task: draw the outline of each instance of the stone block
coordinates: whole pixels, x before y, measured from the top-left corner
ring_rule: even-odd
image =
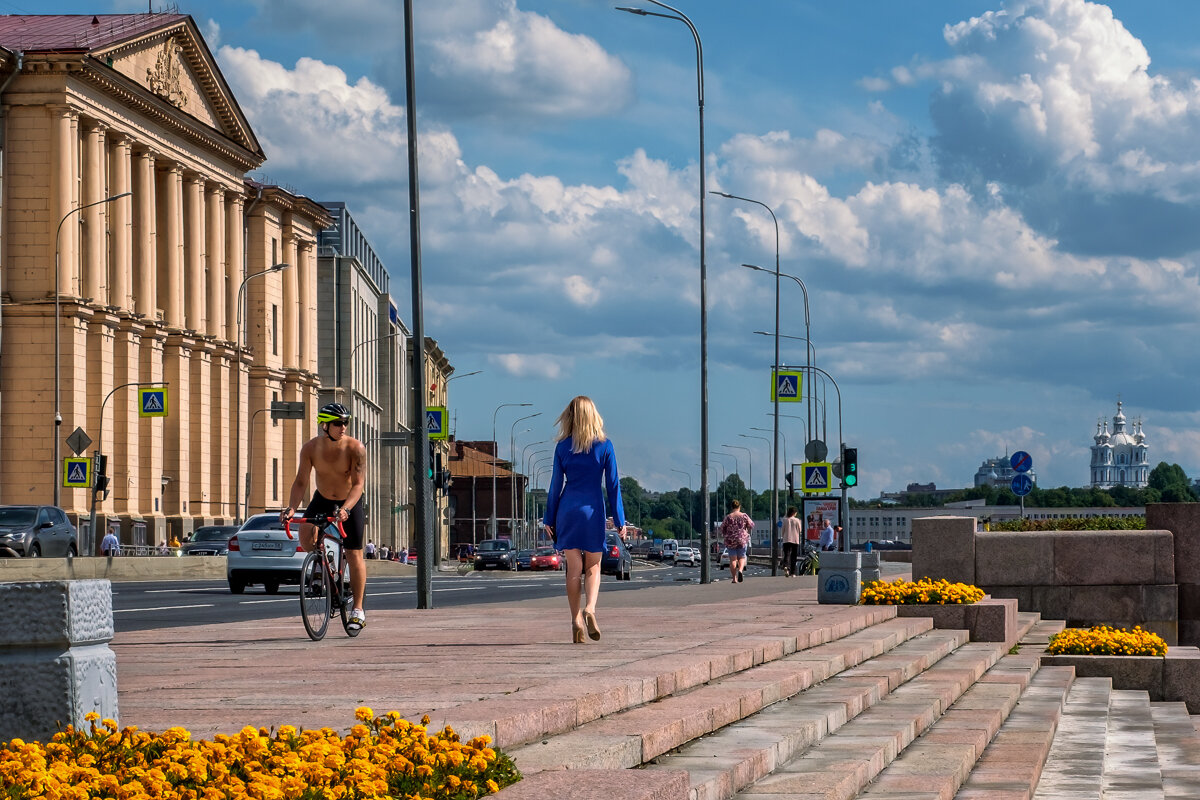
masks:
[[[1031,592],[1030,611],[1036,611],[1040,613],[1043,619],[1056,619],[1063,620],[1068,619],[1071,595],[1069,587],[1057,586],[1033,586]]]
[[[996,598],[1014,599],[1017,600],[1019,610],[1024,611],[1037,610],[1031,606],[1033,586],[987,586],[986,590],[991,597]]]
[[[1170,531],[1160,531],[1167,536],[1154,536],[1155,568],[1155,583],[1162,584],[1177,583],[1174,537]]]
[[[1200,650],[1194,647],[1176,647],[1168,649],[1163,665],[1163,676],[1162,697],[1165,702],[1185,702],[1189,714],[1200,714]]]
[[[1171,531],[1173,538],[1173,550],[1175,577],[1174,582],[1182,584],[1200,584],[1200,505],[1192,503],[1159,503],[1146,505],[1146,519],[1147,529]]]
[[[860,554],[861,561],[860,564],[860,569],[879,569],[880,565],[880,551],[864,552]]]
[[[1174,620],[1179,618],[1179,587],[1173,584],[1141,585],[1142,597],[1142,615],[1145,620]]]
[[[1041,660],[1042,666],[1074,666],[1077,678],[1111,677],[1113,689],[1146,691],[1150,696],[1151,701],[1160,701],[1162,697],[1162,683],[1164,659],[1160,657],[1137,656],[1067,655],[1042,655]]]
[[[1180,645],[1191,646],[1200,645],[1200,620],[1186,619],[1181,619],[1178,623],[1178,640]]]
[[[1180,620],[1200,620],[1200,584],[1189,584],[1179,583],[1178,613]]]
[[[1061,531],[1053,534],[1054,550],[1052,578],[1038,583],[1079,586],[1094,585],[1141,584],[1158,582],[1155,563],[1156,544],[1155,537],[1169,541],[1170,533],[1163,531]]]
[[[833,571],[861,570],[862,566],[862,559],[863,553],[859,551],[849,552],[821,552],[820,557],[820,570],[829,569]]]
[[[917,580],[926,577],[976,585],[976,520],[972,517],[932,516],[912,520],[912,539],[913,545],[912,566],[912,579]]]
[[[833,553],[823,553],[821,565],[819,569],[817,578],[818,588],[818,604],[837,604],[854,605],[858,603],[861,598],[862,579],[860,570],[856,569],[843,570],[825,566],[825,557]]]
[[[1050,585],[1055,583],[1053,568],[1054,556],[1053,535],[1039,532],[985,532],[976,536],[975,551],[976,586],[1005,585]]]
[[[7,612],[0,620],[0,742],[16,738],[45,741],[67,724],[86,729],[85,715],[93,711],[105,718],[117,719],[116,657],[107,643],[113,636],[111,585],[107,580],[53,581],[0,584],[0,601]]]
[[[1013,643],[1017,642],[1017,602],[1012,599],[987,598],[974,604],[921,604],[896,606],[898,617],[926,617],[932,619],[934,627],[938,629],[965,630],[969,632],[971,641],[993,641]]]
[[[1115,622],[1123,625],[1139,623],[1143,617],[1141,606],[1142,594],[1140,586],[1122,585],[1090,586],[1070,586],[1067,619],[1070,625],[1084,627],[1104,623],[1111,624]]]
[[[881,570],[877,567],[875,568],[865,568],[860,570],[862,582],[865,584],[873,581],[877,581],[881,580]]]

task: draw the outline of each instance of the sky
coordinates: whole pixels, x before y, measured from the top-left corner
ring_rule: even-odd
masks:
[[[968,487],[982,460],[1026,449],[1042,487],[1085,486],[1097,420],[1114,416],[1118,397],[1129,420],[1142,419],[1152,465],[1165,460],[1200,478],[1200,370],[1196,370],[1200,183],[1200,2],[967,1],[675,0],[697,27],[704,58],[704,159],[707,187],[760,201],[778,218],[780,269],[804,282],[810,304],[807,329],[800,285],[786,278],[780,286],[781,337],[810,337],[817,365],[835,380],[817,382],[814,433],[836,454],[839,439],[859,451],[861,501],[915,482]],[[596,400],[623,472],[652,490],[698,487],[700,455],[700,156],[695,45],[686,27],[674,20],[626,14],[598,0],[423,0],[414,21],[424,320],[459,374],[480,370],[449,385],[452,426],[459,439],[515,439],[518,458],[550,447],[556,415],[578,393]],[[269,157],[258,175],[320,201],[345,201],[388,267],[398,308],[411,323],[402,3],[397,0],[192,0],[177,7],[195,18]],[[776,230],[763,207],[709,194],[705,209],[710,485],[735,470],[759,492],[770,487],[772,337],[775,277],[739,265],[774,266]],[[2,13],[108,13],[146,10],[145,0],[0,0]],[[782,403],[782,463],[800,462],[808,435],[803,404]],[[781,363],[803,364],[805,342],[781,338]]]

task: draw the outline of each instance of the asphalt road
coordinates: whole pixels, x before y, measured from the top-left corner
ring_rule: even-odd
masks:
[[[220,621],[244,621],[292,616],[299,617],[298,587],[282,586],[277,595],[267,595],[260,586],[249,587],[243,595],[231,595],[226,581],[187,581],[123,582],[113,584],[114,623],[117,632],[183,627]],[[435,575],[433,581],[433,603],[435,607],[449,607],[561,596],[563,592],[563,572],[481,573],[470,572],[462,576],[449,572]],[[635,591],[644,588],[698,582],[700,568],[635,561],[632,581],[618,581],[612,576],[602,576],[602,592]],[[368,580],[366,610],[416,608],[416,577],[375,577]],[[750,566],[747,571],[748,580],[758,575],[769,575],[769,568]],[[715,580],[729,580],[728,569],[719,571],[713,565],[712,576]]]

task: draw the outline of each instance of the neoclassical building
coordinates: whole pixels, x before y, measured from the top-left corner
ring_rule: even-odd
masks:
[[[312,412],[316,396],[316,238],[331,218],[318,204],[287,191],[246,180],[266,157],[192,19],[185,14],[0,16],[0,296],[0,503],[58,503],[85,523],[92,495],[87,489],[61,487],[67,436],[80,427],[107,456],[110,494],[97,505],[101,524],[117,519],[125,542],[152,544],[200,524],[237,518],[248,487],[250,511],[281,504],[294,473],[299,446],[315,429],[309,420],[272,420],[262,412],[275,400],[305,401]],[[167,384],[169,406],[166,418],[140,417],[135,384]]]
[[[1121,486],[1133,488],[1144,488],[1148,486],[1150,467],[1148,461],[1148,450],[1140,418],[1134,422],[1132,435],[1126,431],[1126,418],[1122,410],[1122,402],[1118,401],[1116,414],[1112,419],[1112,432],[1108,428],[1108,422],[1102,419],[1098,421],[1091,453],[1090,475],[1091,487],[1105,489]]]

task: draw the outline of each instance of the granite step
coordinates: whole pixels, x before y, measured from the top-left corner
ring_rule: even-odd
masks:
[[[1104,755],[1109,725],[1109,707],[1111,691],[1111,678],[1078,678],[1071,687],[1048,758],[1033,800],[1094,800],[1101,796],[1104,767]]]
[[[997,663],[1007,650],[1002,643],[966,643],[798,755],[732,797],[742,800],[773,797],[785,794],[791,798],[834,800],[852,800],[891,763]],[[1020,691],[1014,687],[1008,690],[1015,697]]]
[[[1164,797],[1170,800],[1179,800],[1200,798],[1200,738],[1184,703],[1151,703],[1151,709],[1158,757],[1162,774]]]
[[[909,800],[951,800],[989,743],[1009,716],[1039,669],[1039,658],[1007,654],[973,685],[920,737],[904,750],[858,797],[873,800],[890,800],[903,797]]]
[[[1101,796],[1109,800],[1161,800],[1165,795],[1148,692],[1132,690],[1115,690],[1110,694],[1108,731],[1104,754],[1104,764]]]
[[[625,769],[636,767],[681,746],[761,711],[873,658],[884,657],[914,637],[927,637],[943,655],[964,639],[959,631],[949,635],[931,630],[931,621],[919,618],[895,618],[827,643],[795,652],[780,659],[728,673],[699,686],[577,725],[567,732],[507,750],[525,776],[547,771],[586,769]],[[887,662],[892,671],[917,673],[932,656],[914,656],[914,665]]]
[[[1015,707],[986,748],[955,796],[955,800],[1031,800],[1050,752],[1068,693],[1074,681],[1074,669],[1070,667],[1040,667]]]
[[[644,772],[685,769],[691,774],[691,800],[724,800],[804,752],[815,743],[838,730],[967,643],[965,631],[936,630],[913,639],[882,655],[841,673],[761,713],[688,744],[645,765]]]

